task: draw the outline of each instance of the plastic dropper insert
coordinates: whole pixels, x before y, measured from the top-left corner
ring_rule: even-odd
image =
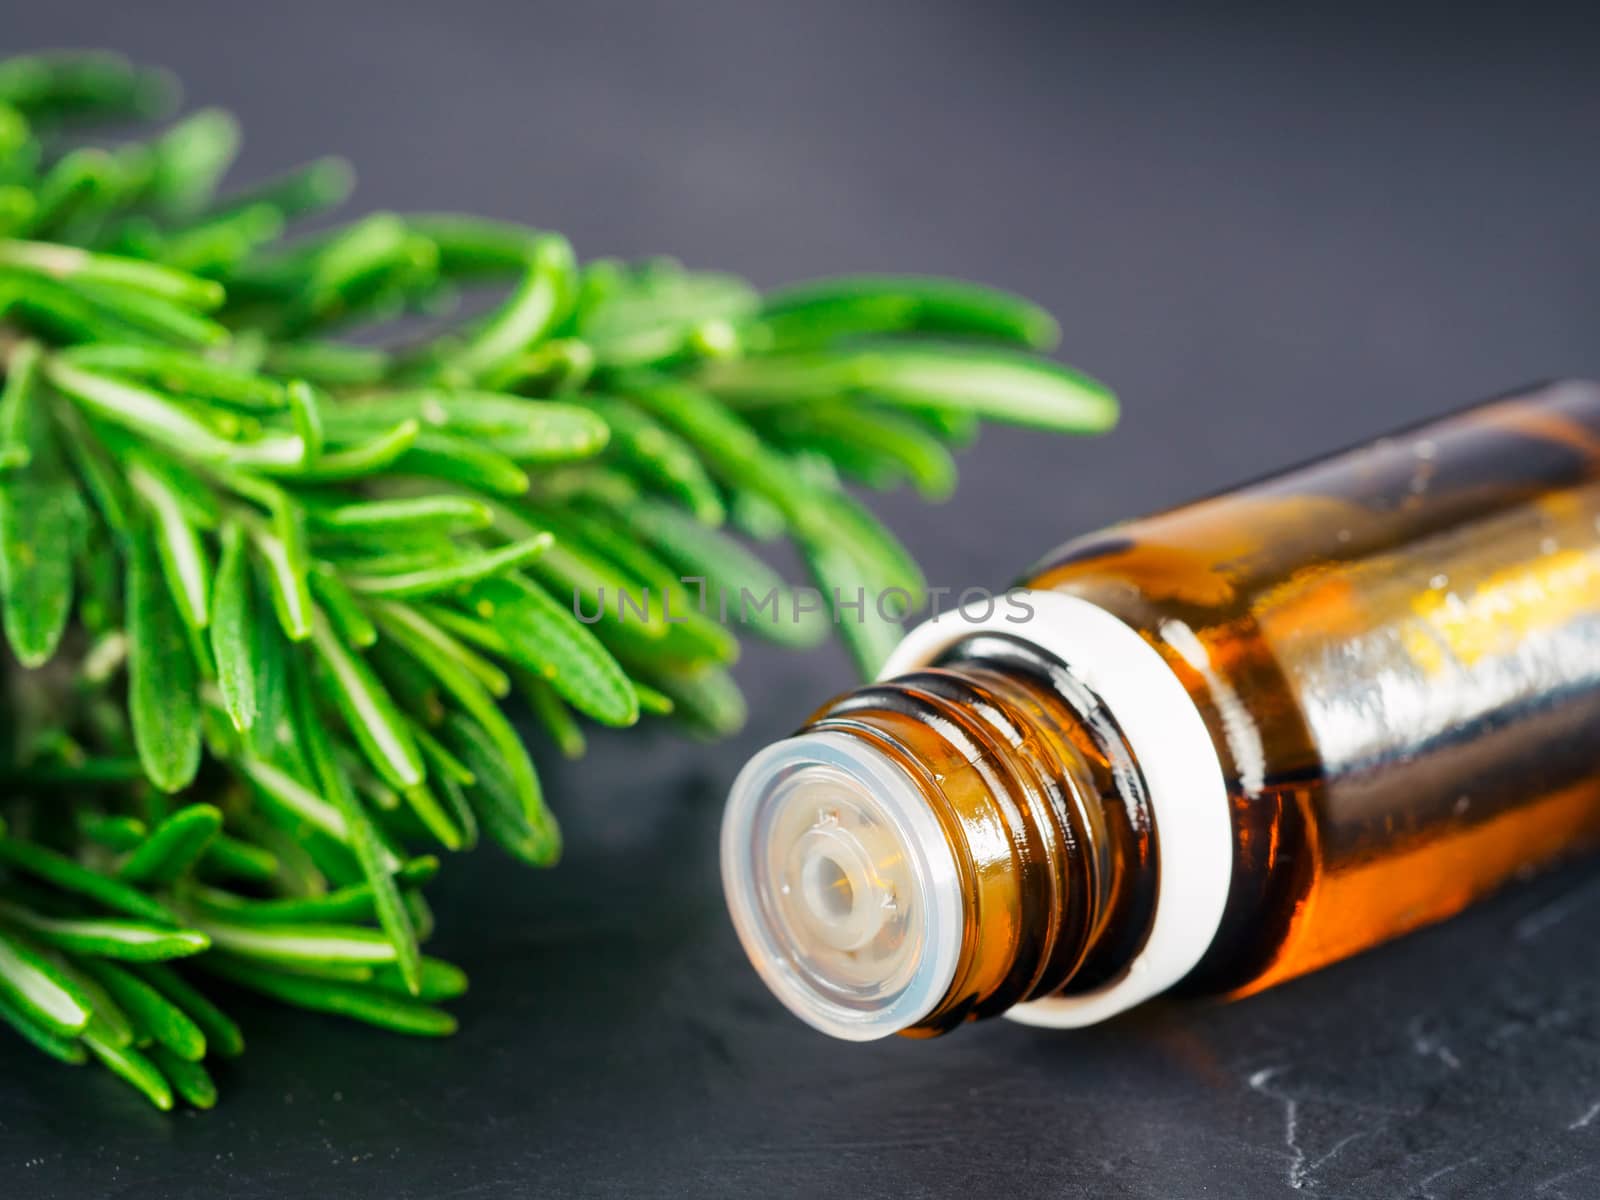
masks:
[[[723,826],[721,856],[727,902],[739,936],[768,986],[793,1013],[817,1029],[842,1039],[863,1041],[884,1037],[915,1025],[938,1005],[954,978],[962,939],[962,900],[956,863],[943,830],[916,785],[891,758],[866,742],[825,731],[803,733],[766,748],[747,764],[733,785]]]

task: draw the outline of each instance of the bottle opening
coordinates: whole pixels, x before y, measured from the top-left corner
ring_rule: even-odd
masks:
[[[792,1012],[819,1030],[849,1040],[872,1040],[910,1027],[934,1010],[953,982],[962,941],[963,905],[956,862],[943,830],[913,778],[890,757],[863,740],[817,730],[771,745],[748,763],[731,788],[722,834],[722,871],[728,905],[743,946],[767,984]]]

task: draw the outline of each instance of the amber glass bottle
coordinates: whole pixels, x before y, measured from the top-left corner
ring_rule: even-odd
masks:
[[[730,908],[746,950],[771,987],[795,1013],[822,1030],[852,1039],[941,1032],[964,1020],[1000,1013],[1043,1025],[1081,1025],[1175,987],[1244,995],[1452,913],[1514,875],[1600,841],[1600,386],[1564,381],[1500,399],[1227,493],[1067,543],[1003,597],[931,620],[909,634],[878,682],[830,702],[798,734],[759,753],[734,784],[723,828],[723,872]]]

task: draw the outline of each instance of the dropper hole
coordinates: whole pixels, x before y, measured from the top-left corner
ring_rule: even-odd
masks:
[[[855,908],[855,892],[848,874],[834,857],[827,855],[817,855],[810,860],[805,871],[804,889],[808,905],[819,920],[830,923],[843,921],[849,918]]]

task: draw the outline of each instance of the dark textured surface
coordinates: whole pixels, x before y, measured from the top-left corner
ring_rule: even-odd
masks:
[[[13,4],[0,31],[6,45],[109,44],[178,68],[196,100],[235,108],[249,131],[242,178],[332,149],[359,162],[358,206],[467,208],[563,228],[587,254],[667,251],[773,282],[840,269],[937,270],[1034,293],[1062,315],[1070,358],[1115,382],[1128,405],[1125,429],[1097,446],[997,431],[969,455],[960,498],[935,513],[897,496],[881,504],[940,584],[998,583],[1065,536],[1542,375],[1600,371],[1596,48],[1579,10],[1490,17],[1459,5],[1408,16],[1169,5],[1078,17],[1055,3],[701,3],[640,7],[463,2],[430,7],[371,0],[356,4]],[[1093,1031],[1049,1036],[999,1022],[932,1043],[832,1044],[786,1017],[744,964],[721,910],[713,854],[720,795],[740,760],[849,678],[842,653],[796,657],[761,651],[739,668],[754,707],[747,734],[721,747],[686,746],[663,734],[600,739],[589,762],[549,772],[573,850],[558,872],[532,876],[486,854],[451,866],[438,889],[439,949],[473,974],[454,1043],[421,1044],[265,1007],[246,1009],[251,1051],[227,1076],[216,1112],[161,1118],[110,1077],[72,1072],[0,1041],[0,1195],[9,1198],[951,1195],[1464,1197],[1600,1195],[1600,888],[1582,868],[1523,887],[1443,927],[1233,1007],[1155,1007]]]

